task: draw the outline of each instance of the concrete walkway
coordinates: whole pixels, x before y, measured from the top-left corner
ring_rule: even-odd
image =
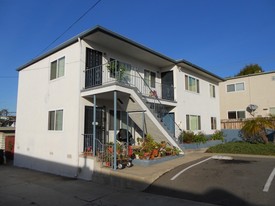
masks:
[[[142,190],[152,183],[153,181],[166,172],[182,164],[208,156],[211,154],[197,153],[187,153],[184,157],[167,162],[145,167],[137,166],[130,168],[115,171],[109,170],[109,183],[113,183],[111,187],[110,184],[100,184],[95,181],[91,182],[62,177],[6,165],[0,165],[0,205],[10,205],[8,206],[18,205],[22,206],[29,205],[53,206],[58,205],[74,206],[95,205],[104,205],[108,206],[115,205],[150,205],[157,205],[161,206],[166,205],[174,205],[172,206],[183,205],[193,206],[212,205],[180,199],[146,193],[136,190]],[[115,182],[120,179],[120,182]],[[132,188],[130,190],[125,188]],[[127,186],[122,189],[125,185]]]
[[[133,167],[120,170],[112,170],[105,168],[101,168],[95,175],[92,181],[97,183],[104,184],[108,184],[120,188],[124,188],[131,189],[139,191],[143,191],[145,189],[157,179],[162,175],[178,166],[189,162],[208,157],[214,154],[210,154],[204,153],[205,150],[195,151],[196,152],[190,151],[185,153],[185,155],[175,159],[156,164],[145,167],[143,166],[134,165]]]

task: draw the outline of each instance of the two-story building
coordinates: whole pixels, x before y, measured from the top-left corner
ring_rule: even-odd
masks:
[[[182,130],[202,131],[208,135],[220,129],[219,84],[223,79],[191,63],[184,60],[177,61],[122,36],[99,26],[80,34],[41,56],[18,68],[19,75],[17,111],[17,121],[14,165],[21,166],[67,176],[77,176],[81,167],[87,167],[87,163],[79,155],[88,147],[115,141],[118,130],[122,128],[132,133],[134,139],[150,134],[157,141],[167,141],[170,145],[181,148],[177,139]],[[93,172],[94,164],[88,166]]]
[[[221,118],[222,120],[231,119],[241,119],[252,118],[258,116],[267,117],[271,115],[275,115],[275,99],[273,95],[275,88],[275,71],[267,72],[259,73],[248,75],[235,77],[226,79],[226,81],[220,83],[220,100]]]

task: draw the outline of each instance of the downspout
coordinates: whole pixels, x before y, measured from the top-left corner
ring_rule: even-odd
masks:
[[[78,38],[79,46],[79,51],[80,49],[79,54],[80,56],[79,61],[79,73],[80,71],[79,80],[79,91],[80,91],[82,80],[81,63],[82,65],[81,57],[82,59],[82,47],[81,40],[82,39]],[[76,169],[75,178],[78,178],[78,176],[81,170],[80,171],[79,164],[79,158],[80,150],[79,152],[80,146],[80,139],[78,139],[77,142],[78,142],[77,147],[77,165]],[[80,124],[81,126],[80,119],[80,115],[81,111],[80,104],[81,99],[79,96],[79,106],[78,111],[79,109],[78,120],[78,124],[79,122],[78,127],[79,127],[78,130],[78,135],[79,133],[81,137],[80,130]]]

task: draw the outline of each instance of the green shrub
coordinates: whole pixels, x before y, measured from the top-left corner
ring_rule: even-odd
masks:
[[[270,143],[266,144],[260,143],[254,144],[246,142],[231,142],[227,143],[218,145],[208,148],[206,152],[209,153],[223,153],[240,154],[244,154],[263,155],[270,155],[275,156],[275,145]]]
[[[213,135],[212,135],[210,139],[213,140],[220,140],[224,141],[224,135],[222,131],[217,131],[219,130],[215,131]]]
[[[187,143],[204,143],[208,140],[207,139],[204,133],[200,132],[198,134],[194,134],[194,132],[192,131],[183,131],[179,136],[178,138],[180,142]]]

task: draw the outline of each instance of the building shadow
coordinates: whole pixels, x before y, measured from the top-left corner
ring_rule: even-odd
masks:
[[[15,158],[17,166],[13,166],[10,161],[8,165],[0,165],[0,177],[1,175],[1,167],[20,168],[24,168],[39,171],[45,174],[49,173],[64,179],[65,180],[72,180],[81,179],[81,172],[84,171],[89,174],[91,178],[90,181],[101,184],[105,185],[109,185],[116,188],[134,190],[152,194],[160,195],[194,201],[214,204],[218,205],[231,206],[255,206],[257,205],[246,201],[240,197],[237,196],[229,192],[219,188],[210,189],[210,190],[203,194],[198,194],[190,192],[184,191],[174,190],[176,189],[161,186],[157,186],[153,184],[149,186],[147,182],[142,180],[142,173],[140,178],[136,178],[132,175],[127,175],[119,170],[115,171],[109,168],[100,168],[95,170],[91,170],[90,162],[84,160],[85,163],[80,167],[76,167],[60,163],[53,161],[48,161],[18,154],[17,153]]]

